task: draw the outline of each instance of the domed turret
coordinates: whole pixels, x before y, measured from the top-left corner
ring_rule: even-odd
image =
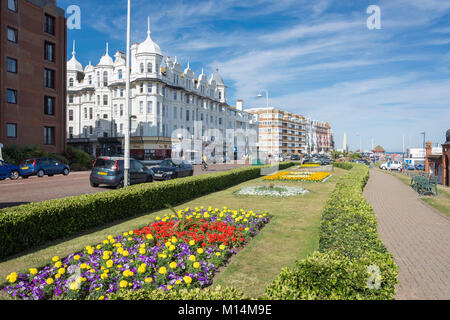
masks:
[[[107,42],[106,47],[106,52],[104,56],[103,55],[98,65],[99,66],[113,66],[114,62],[112,58],[109,55],[109,46]]]
[[[76,56],[75,47],[75,39],[73,42],[73,48],[72,57],[67,63],[67,71],[71,71],[82,72],[84,71],[82,66],[80,62],[76,59],[75,54]]]
[[[148,24],[147,39],[139,45],[137,52],[138,55],[143,54],[156,54],[161,56],[163,55],[159,46],[151,39],[150,34],[151,36],[150,25],[150,19],[148,19]]]

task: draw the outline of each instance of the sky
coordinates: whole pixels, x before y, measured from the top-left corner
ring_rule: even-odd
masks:
[[[333,129],[336,148],[342,148],[343,134],[347,133],[350,151],[359,149],[361,141],[363,150],[370,150],[372,146],[381,145],[388,151],[399,152],[404,147],[423,147],[423,131],[427,141],[442,144],[445,140],[445,133],[450,127],[450,1],[446,0],[314,0],[131,0],[131,42],[144,42],[147,31],[147,16],[151,21],[152,39],[160,46],[164,56],[177,57],[183,68],[189,63],[196,74],[200,74],[202,67],[209,76],[218,67],[228,88],[227,101],[233,106],[239,98],[244,100],[244,108],[266,107],[266,99],[258,99],[258,94],[268,92],[270,106],[329,123]],[[72,54],[72,41],[76,39],[76,57],[85,66],[90,60],[95,66],[105,52],[107,41],[111,57],[117,50],[126,51],[126,0],[57,0],[58,5],[64,9],[76,4],[81,10],[81,29],[68,30],[68,60]],[[380,29],[369,29],[366,21],[373,15],[366,11],[371,4],[380,7]]]

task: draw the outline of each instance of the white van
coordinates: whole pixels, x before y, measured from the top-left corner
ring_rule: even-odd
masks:
[[[396,170],[400,171],[402,168],[402,163],[403,162],[394,160],[395,161],[389,161],[381,164],[379,168],[384,170],[388,170],[388,169],[392,170]]]

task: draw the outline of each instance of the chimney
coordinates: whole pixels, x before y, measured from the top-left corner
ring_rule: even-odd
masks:
[[[237,109],[243,111],[243,100],[237,100],[236,107]]]

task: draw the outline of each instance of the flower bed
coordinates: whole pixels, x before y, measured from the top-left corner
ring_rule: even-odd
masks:
[[[303,164],[299,167],[304,168],[318,167],[322,166],[321,165],[317,163],[317,164],[312,163],[310,164]]]
[[[303,188],[298,187],[280,186],[269,187],[265,186],[249,186],[243,188],[234,194],[239,195],[264,196],[287,197],[301,195],[309,193],[309,191]]]
[[[290,172],[279,172],[275,174],[268,176],[264,177],[263,180],[286,180],[299,181],[303,181],[322,182],[329,177],[330,177],[330,173],[328,172],[298,172],[292,171]]]
[[[39,270],[33,268],[26,274],[11,273],[6,279],[10,283],[3,290],[13,297],[23,299],[105,299],[123,289],[134,289],[162,290],[200,288],[210,285],[215,271],[226,262],[229,257],[235,253],[234,249],[241,246],[257,234],[271,218],[266,214],[258,214],[251,211],[210,208],[206,209],[200,208],[180,210],[157,220],[143,228],[126,232],[117,237],[108,236],[102,243],[95,246],[88,246],[81,252],[72,254],[65,258],[53,257],[51,264]]]

